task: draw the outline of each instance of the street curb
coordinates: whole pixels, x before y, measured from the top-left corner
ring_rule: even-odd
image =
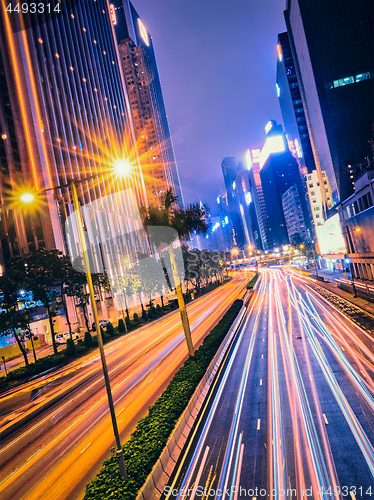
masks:
[[[187,406],[178,421],[168,440],[164,449],[142,487],[137,494],[136,500],[157,500],[162,496],[164,488],[168,482],[176,464],[180,454],[187,439],[216,374],[247,308],[244,301],[247,297],[247,293],[244,298],[242,307],[208,367],[206,372],[203,378],[198,385]]]

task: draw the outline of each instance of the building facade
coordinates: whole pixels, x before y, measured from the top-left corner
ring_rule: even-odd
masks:
[[[274,244],[268,215],[267,213],[265,200],[261,182],[259,157],[261,152],[258,148],[250,151],[248,150],[246,154],[246,161],[249,174],[250,188],[259,228],[261,240],[262,248],[266,253],[272,251]]]
[[[325,171],[322,171],[320,177],[315,169],[307,175],[307,184],[308,196],[311,208],[314,226],[321,226],[324,222],[325,218],[323,200],[326,199],[329,208],[332,208],[332,196],[328,178]],[[321,183],[321,178],[322,180],[322,186]]]
[[[332,0],[327,2],[322,0],[288,0],[285,12],[286,25],[310,136],[317,172],[321,182],[322,170],[328,176],[334,206],[353,193],[353,180],[362,167],[362,163],[369,153],[368,141],[371,135],[371,126],[374,121],[374,49],[373,26],[374,6],[373,2],[364,0],[351,1],[347,0]],[[324,206],[328,207],[327,198],[323,192]]]
[[[244,232],[240,210],[240,205],[237,194],[236,187],[236,179],[238,171],[235,158],[231,157],[225,157],[221,164],[227,195],[227,201],[230,213],[230,219],[231,219],[234,232],[234,245],[242,248],[246,245],[246,241]]]
[[[235,233],[231,217],[231,215],[227,199],[227,195],[228,194],[217,196],[217,202],[220,220],[224,239],[225,245],[225,250],[230,251],[235,245],[236,247]]]
[[[282,194],[282,206],[286,224],[287,231],[290,242],[292,245],[298,234],[301,241],[309,241],[309,236],[303,212],[299,193],[296,184],[293,184],[289,189]]]
[[[352,275],[357,278],[374,281],[374,232],[373,228],[374,214],[374,167],[364,172],[360,177],[355,180],[355,193],[342,202],[338,207],[340,222],[347,249],[346,262],[349,266]]]
[[[20,31],[19,18],[13,18],[16,25],[12,30],[7,12],[0,6],[0,70],[1,74],[0,107],[0,125],[1,129],[0,150],[1,174],[0,178],[1,210],[0,232],[1,236],[0,263],[3,271],[9,258],[42,247],[49,249],[56,248],[71,255],[78,251],[77,244],[66,233],[66,222],[74,210],[70,190],[58,187],[68,184],[69,179],[80,180],[90,176],[95,178],[81,183],[77,189],[81,206],[86,207],[100,199],[106,198],[128,189],[134,197],[132,206],[126,197],[121,198],[125,231],[131,235],[118,242],[122,252],[130,254],[146,250],[146,239],[136,234],[133,219],[133,204],[147,204],[147,196],[134,138],[134,134],[117,46],[108,5],[104,0],[93,2],[82,0],[70,12],[63,9],[61,15],[43,23],[31,26],[28,30]],[[19,201],[23,192],[40,190],[50,190],[40,196],[40,204],[27,210]],[[98,305],[100,315],[106,317],[115,313],[114,301],[101,296]],[[128,175],[123,178],[114,177],[113,171],[118,162],[125,162],[129,167]],[[96,222],[91,223],[83,207],[86,229],[89,234],[94,234],[97,229]],[[96,248],[95,258],[97,262],[103,260]]]
[[[160,197],[167,189],[171,189],[178,198],[179,205],[183,207],[184,201],[167,118],[158,69],[152,38],[131,2],[127,0],[114,0],[112,4],[112,21],[118,44],[124,77],[129,99],[129,105],[134,126],[135,134],[144,176],[149,202],[157,204]]]
[[[276,87],[283,120],[284,129],[287,137],[289,148],[299,162],[301,172],[305,175],[316,169],[308,131],[300,90],[287,32],[278,35],[278,40],[277,51],[278,55],[277,62]]]

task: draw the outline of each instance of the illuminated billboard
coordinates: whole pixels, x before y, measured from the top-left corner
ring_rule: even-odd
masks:
[[[262,150],[260,156],[259,161],[261,169],[268,158],[270,154],[275,153],[282,152],[286,150],[283,135],[272,136],[268,137]]]
[[[339,215],[337,214],[327,219],[321,226],[316,226],[317,237],[321,255],[336,254],[346,254],[346,248],[345,241],[343,237],[342,230],[339,221]]]

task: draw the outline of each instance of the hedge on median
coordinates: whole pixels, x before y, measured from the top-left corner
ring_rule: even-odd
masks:
[[[259,273],[257,272],[247,285],[246,288],[249,289],[253,289],[253,288],[259,277]]]
[[[103,468],[93,480],[87,485],[84,500],[135,500],[138,491],[144,483],[165,446],[168,438],[198,385],[243,304],[243,300],[235,300],[229,309],[217,325],[209,333],[200,347],[195,353],[195,364],[188,359],[175,375],[165,390],[155,404],[149,408],[148,415],[139,421],[133,434],[123,447],[128,476],[125,481],[120,478],[117,460],[113,450],[112,456],[104,462]]]

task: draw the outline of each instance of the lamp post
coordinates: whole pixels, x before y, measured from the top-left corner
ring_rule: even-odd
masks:
[[[95,322],[99,349],[102,363],[102,367],[107,394],[112,424],[116,445],[116,452],[121,478],[126,478],[127,474],[123,451],[121,445],[117,423],[114,406],[109,377],[106,361],[99,320],[90,268],[88,254],[84,232],[82,215],[77,193],[76,185],[80,184],[98,177],[103,173],[99,173],[77,181],[71,179],[68,184],[45,189],[37,192],[36,194],[40,194],[49,191],[57,189],[67,188],[71,190],[79,239],[81,245],[89,294]],[[115,167],[115,172],[118,174],[126,175],[130,172],[129,168],[125,162],[119,162]],[[33,201],[35,197],[32,193],[26,193],[21,196],[21,200],[25,203],[29,203]]]

